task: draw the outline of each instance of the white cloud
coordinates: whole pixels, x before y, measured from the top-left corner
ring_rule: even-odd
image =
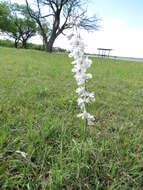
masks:
[[[115,19],[105,19],[103,23],[102,22],[103,26],[100,30],[93,33],[82,32],[82,37],[84,38],[85,42],[87,45],[86,51],[92,53],[97,53],[97,48],[110,48],[114,50],[110,53],[113,55],[120,56],[139,57],[143,57],[143,40],[142,35],[143,31],[139,31],[134,28],[128,28],[124,23],[122,20],[114,18]],[[69,48],[68,42],[67,41],[65,37],[59,37],[56,42],[55,45],[57,46],[61,46],[65,48]]]

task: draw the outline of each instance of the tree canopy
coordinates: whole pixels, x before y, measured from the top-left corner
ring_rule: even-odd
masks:
[[[6,2],[1,2],[0,5],[0,31],[2,31],[2,32],[11,27],[10,18],[9,19],[10,13],[10,8],[7,4]]]
[[[19,5],[15,3],[13,4],[11,4],[7,2],[4,2],[0,3],[0,30],[7,35],[15,40],[15,47],[17,47],[20,40],[22,43],[22,45],[25,49],[27,44],[28,39],[35,35],[37,30],[37,28],[35,20],[30,17],[27,11],[27,9],[25,5]]]

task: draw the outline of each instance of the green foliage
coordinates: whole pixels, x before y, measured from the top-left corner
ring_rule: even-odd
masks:
[[[35,21],[30,17],[27,11],[26,6],[22,5],[19,5],[15,3],[13,4],[11,4],[7,2],[1,3],[0,4],[0,14],[2,22],[0,22],[0,28],[2,32],[8,34],[10,37],[15,39],[15,44],[16,48],[20,40],[25,48],[26,48],[26,44],[28,39],[36,34],[37,28]]]
[[[40,45],[31,43],[27,43],[27,49],[30,49],[43,51],[44,50],[43,45]],[[0,40],[0,46],[5,47],[15,47],[14,42],[10,40]],[[52,49],[54,50],[52,51],[57,52],[66,52],[66,50],[61,48],[56,47]],[[18,48],[23,48],[21,43],[20,42]]]
[[[0,1],[0,31],[2,31],[2,32],[9,29],[11,26],[11,24],[9,20],[10,10],[9,6],[8,6],[7,2],[2,1],[1,3]]]
[[[43,48],[43,45],[39,45],[31,43],[28,43],[27,45],[27,49],[41,50],[41,51],[45,50]]]
[[[13,47],[14,49],[15,46],[13,41],[9,40],[0,40],[0,46],[3,47]],[[40,50],[42,51],[43,49],[43,45],[39,45],[30,43],[27,43],[27,49]],[[18,48],[22,48],[22,44],[20,42]]]
[[[75,92],[76,84],[71,71],[72,66],[68,57],[66,54],[50,54],[42,52],[27,50],[20,50],[4,48],[0,48],[0,70],[2,71],[0,77],[0,189],[4,190],[7,189],[35,190],[39,189],[46,190],[72,190],[76,189],[89,190],[141,190],[143,186],[143,151],[142,147],[143,141],[143,89],[143,63],[101,59],[94,58],[92,67],[90,71],[94,78],[89,83],[89,88],[96,93],[96,102],[88,107],[96,119],[95,126],[89,128],[87,132],[87,140],[83,145],[83,153],[81,158],[81,152],[83,129],[83,123],[75,116],[78,112],[77,99]],[[26,159],[15,152],[18,150],[28,153]]]
[[[14,43],[12,41],[8,40],[0,40],[0,46],[5,47],[14,47]]]
[[[27,29],[31,29],[34,32],[36,32],[36,24],[34,20],[29,16],[27,9],[25,5],[20,5],[16,3],[12,4],[11,5],[11,9],[14,20],[14,22],[15,22],[17,26],[21,27],[21,32],[25,33],[29,30]]]

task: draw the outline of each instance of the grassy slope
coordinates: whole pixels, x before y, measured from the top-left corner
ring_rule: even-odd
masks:
[[[125,190],[130,189],[139,190],[143,188],[143,120],[143,65],[141,63],[95,59],[91,69],[94,78],[89,83],[89,89],[95,92],[96,96],[96,102],[90,106],[90,110],[94,115],[96,119],[95,126],[88,129],[87,140],[83,146],[83,154],[81,159],[80,154],[80,150],[82,142],[83,127],[84,123],[75,117],[79,111],[77,106],[75,90],[76,86],[71,70],[72,67],[69,59],[66,55],[48,54],[41,52],[0,48],[0,189],[18,189],[31,190],[46,189],[57,190],[66,189],[70,190],[83,189],[98,190],[115,189]],[[19,154],[14,151],[22,150],[28,154],[26,160]]]

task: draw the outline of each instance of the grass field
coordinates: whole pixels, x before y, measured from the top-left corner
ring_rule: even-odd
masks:
[[[81,158],[81,153],[83,130],[84,122],[75,117],[79,111],[76,100],[77,99],[75,91],[76,84],[71,71],[72,66],[71,61],[66,54],[49,54],[42,52],[26,50],[18,50],[6,48],[0,48],[0,189],[3,190],[143,190],[143,64],[141,63],[112,60],[93,59],[94,63],[91,68],[93,78],[89,83],[89,89],[95,92],[96,96],[96,102],[89,106],[89,110],[95,117],[95,125],[88,129],[86,142],[83,145],[83,153]],[[26,158],[15,151],[22,151],[27,154]]]

